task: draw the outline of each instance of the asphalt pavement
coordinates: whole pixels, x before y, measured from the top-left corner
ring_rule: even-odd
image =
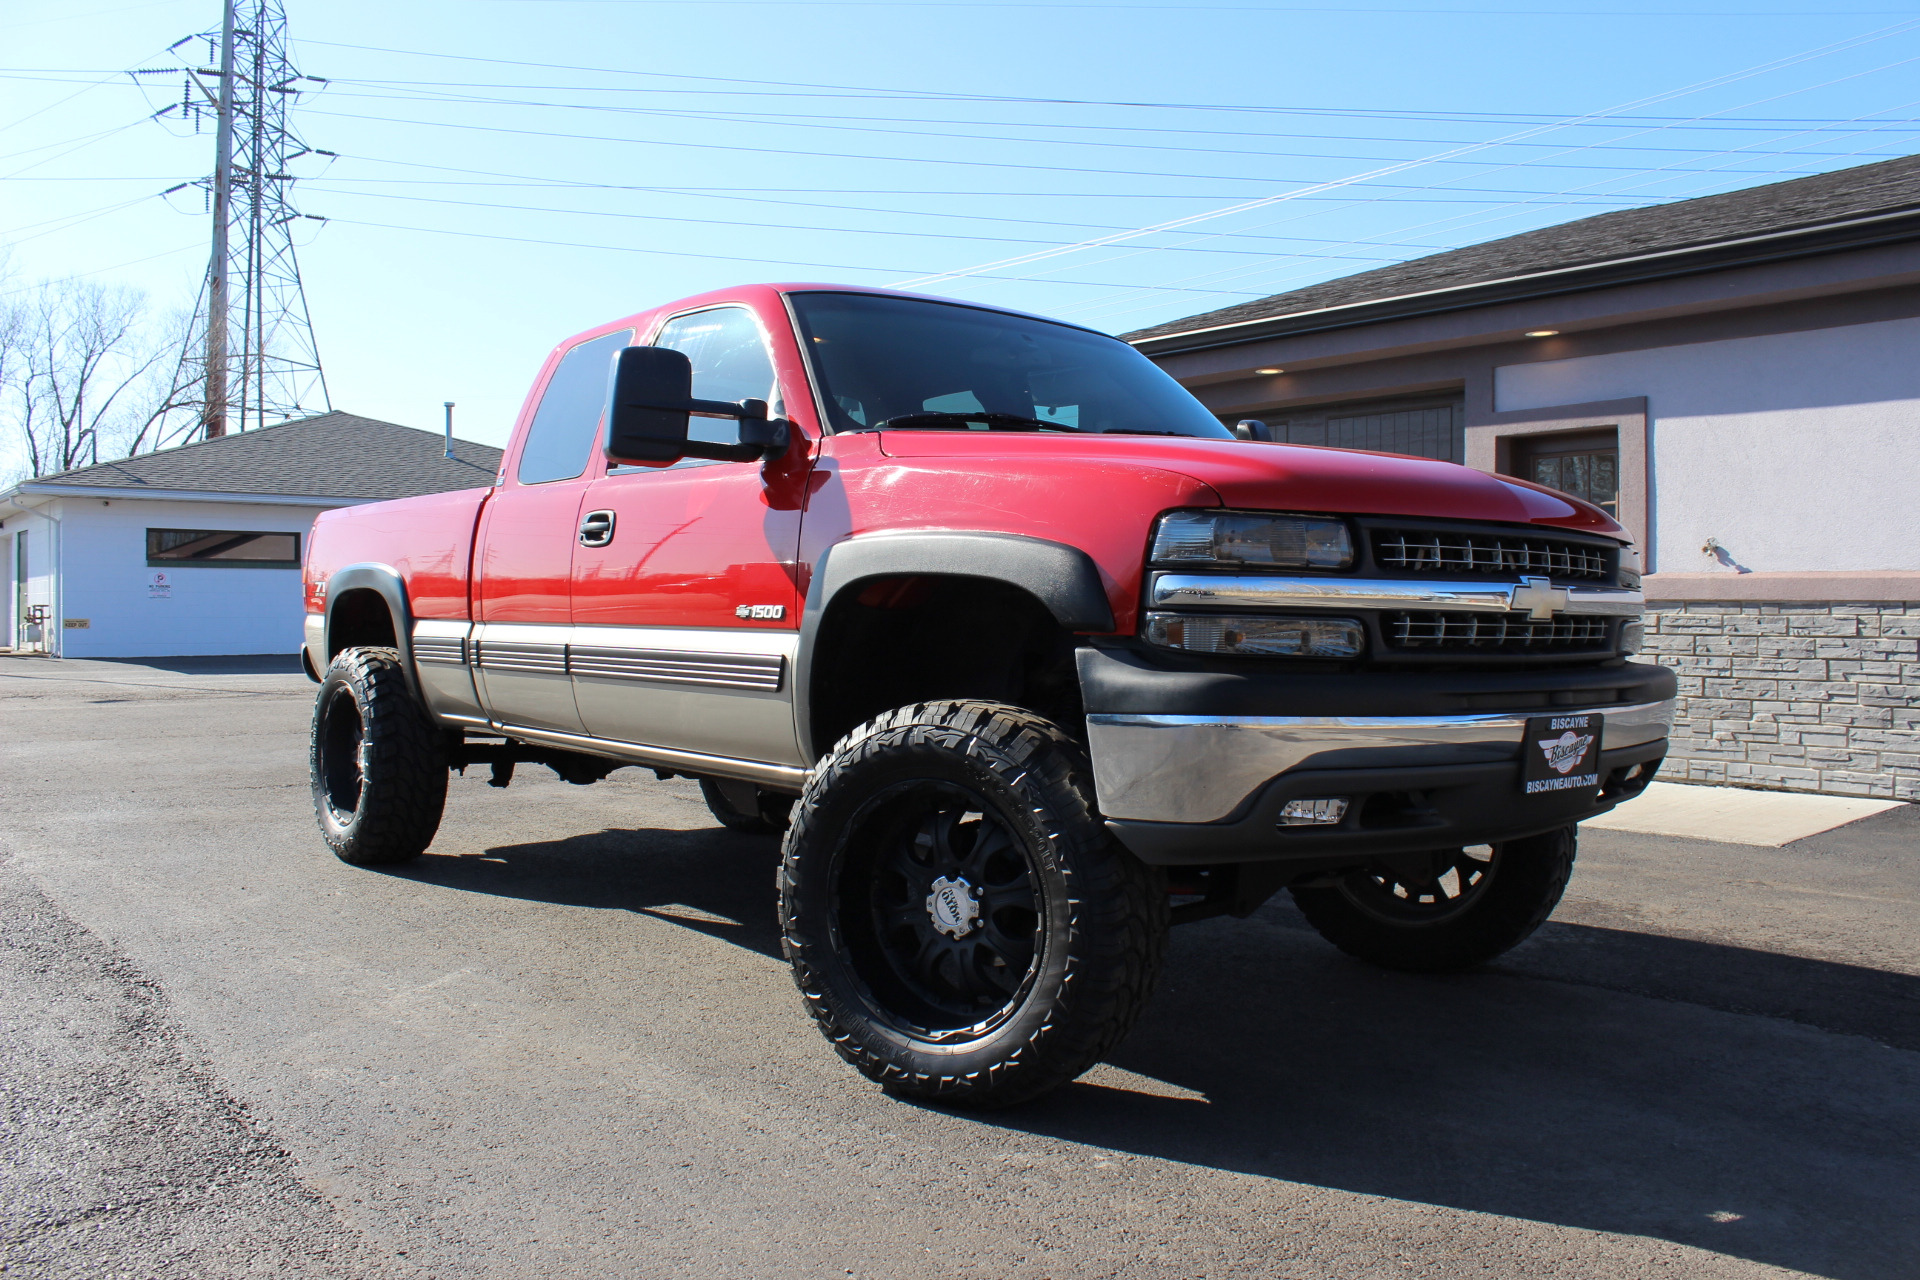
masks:
[[[587,788],[526,767],[506,791],[456,777],[439,840],[418,863],[384,874],[338,864],[315,835],[303,760],[312,686],[277,659],[119,663],[0,657],[0,1260],[12,1276],[245,1277],[1288,1277],[1753,1277],[1803,1273],[1849,1280],[1920,1277],[1920,808],[1906,807],[1776,849],[1590,831],[1566,901],[1536,938],[1481,973],[1425,978],[1372,971],[1322,944],[1287,903],[1176,930],[1160,993],[1135,1033],[1079,1083],[1037,1104],[983,1116],[894,1101],[844,1067],[814,1031],[776,954],[772,844],[715,826],[691,785],[628,769]]]

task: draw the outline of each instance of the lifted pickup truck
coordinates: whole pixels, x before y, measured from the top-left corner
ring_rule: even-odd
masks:
[[[541,764],[580,784],[631,764],[697,780],[717,820],[742,832],[785,833],[778,889],[784,949],[807,1008],[844,1059],[893,1091],[976,1105],[1017,1103],[1074,1078],[1125,1035],[1151,992],[1170,923],[1251,911],[1284,887],[1323,936],[1353,955],[1398,969],[1445,970],[1484,962],[1524,939],[1559,901],[1575,855],[1575,825],[1644,789],[1664,755],[1676,680],[1667,668],[1628,661],[1641,638],[1638,560],[1625,532],[1599,509],[1545,488],[1433,460],[1267,443],[1258,422],[1229,429],[1134,349],[1102,333],[1008,311],[877,290],[770,284],[717,292],[599,326],[558,346],[539,373],[492,487],[338,510],[319,518],[307,552],[305,662],[320,686],[311,740],[312,789],[325,842],[349,864],[395,864],[423,853],[439,825],[450,768]]]

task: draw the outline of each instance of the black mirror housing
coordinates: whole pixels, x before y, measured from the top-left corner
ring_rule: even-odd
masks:
[[[1271,442],[1273,438],[1269,427],[1264,421],[1253,419],[1243,419],[1238,421],[1232,429],[1237,439],[1266,442]]]
[[[612,363],[605,417],[605,453],[611,463],[666,466],[689,456],[731,461],[770,460],[785,453],[791,437],[785,420],[769,420],[767,403],[753,398],[734,403],[693,399],[691,360],[681,351],[661,347],[633,346],[617,352]],[[736,418],[741,423],[741,444],[720,444],[688,439],[690,414]]]

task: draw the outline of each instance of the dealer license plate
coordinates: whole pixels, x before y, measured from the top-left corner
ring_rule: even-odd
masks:
[[[1599,712],[1566,715],[1533,717],[1528,720],[1522,747],[1522,780],[1524,793],[1534,795],[1571,792],[1600,787],[1598,768],[1604,717]]]

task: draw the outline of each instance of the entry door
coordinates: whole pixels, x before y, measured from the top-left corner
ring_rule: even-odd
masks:
[[[794,577],[807,465],[802,450],[777,464],[689,460],[665,469],[619,468],[588,488],[583,515],[612,532],[602,544],[574,548],[572,671],[576,702],[587,731],[596,736],[738,759],[800,765],[792,708],[792,683],[802,599]],[[772,366],[752,312],[727,306],[676,318],[665,325],[654,343],[685,351],[693,361],[695,398],[734,401],[748,397],[779,401]],[[724,420],[694,419],[703,438],[737,438],[737,425]]]
[[[621,330],[577,344],[557,363],[509,474],[490,499],[480,533],[475,600],[477,625],[470,649],[480,695],[491,718],[506,724],[576,733],[584,731],[567,670],[572,560],[613,354],[631,343],[632,330]]]

